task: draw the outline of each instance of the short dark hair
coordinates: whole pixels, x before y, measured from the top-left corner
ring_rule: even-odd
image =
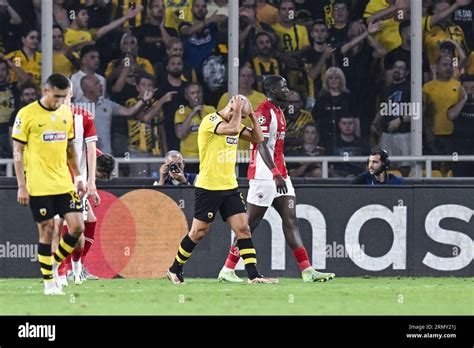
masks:
[[[454,54],[456,47],[452,42],[448,41],[442,41],[439,45],[440,52],[442,50],[446,50],[450,51]]]
[[[75,17],[74,18],[74,19],[78,17],[76,16],[83,10],[87,11],[87,7],[86,6],[81,4],[77,4],[71,8],[71,11],[73,11]]]
[[[282,76],[278,75],[270,75],[266,77],[263,84],[263,87],[265,91],[265,93],[269,94],[271,89],[274,88],[277,83],[284,79]]]
[[[82,48],[80,51],[80,58],[82,61],[82,58],[86,55],[91,52],[99,52],[98,48],[94,45],[87,45],[83,47]]]
[[[24,84],[23,84],[21,88],[20,89],[20,96],[26,89],[30,89],[32,88],[36,90],[34,91],[37,91],[37,87],[32,82],[28,82]]]
[[[146,72],[144,72],[137,75],[135,80],[138,85],[142,78],[143,79],[147,79],[152,81],[154,86],[156,81],[154,77],[154,76]]]
[[[63,90],[71,87],[71,84],[69,79],[65,76],[61,74],[56,73],[49,76],[46,81],[46,84],[54,88],[55,87],[61,90]]]
[[[312,27],[313,29],[315,25],[322,25],[326,27],[327,29],[328,27],[328,26],[325,20],[321,19],[317,19],[313,22]]]
[[[54,24],[53,27],[53,29],[57,29],[61,31],[63,34],[64,31],[62,27],[56,24]]]
[[[461,84],[462,83],[467,82],[474,82],[474,75],[468,74],[463,74],[460,79]]]
[[[272,40],[271,36],[268,32],[264,31],[261,31],[256,34],[255,39],[256,41],[259,37],[263,36],[267,36],[270,40],[271,42]],[[273,45],[273,42],[272,43]]]
[[[33,27],[24,27],[21,32],[21,36],[22,38],[26,38],[30,33],[34,31],[39,32]]]
[[[115,167],[115,161],[114,157],[109,154],[105,153],[101,153],[103,154],[98,155],[96,160],[97,164],[96,169],[97,171],[102,173],[103,174],[105,179],[110,179],[110,177]]]

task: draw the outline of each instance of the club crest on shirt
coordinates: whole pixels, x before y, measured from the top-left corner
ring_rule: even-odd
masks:
[[[41,216],[45,216],[47,213],[47,209],[45,208],[41,208],[39,211],[41,215]]]

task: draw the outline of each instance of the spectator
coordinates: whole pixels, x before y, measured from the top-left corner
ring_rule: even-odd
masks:
[[[462,48],[456,41],[452,40],[447,40],[439,43],[439,56],[445,56],[450,58],[453,62],[453,78],[459,80],[467,61],[467,57]],[[430,66],[433,78],[437,77],[436,65]]]
[[[0,60],[0,158],[12,158],[12,152],[11,143],[9,137],[9,120],[10,116],[14,110],[15,100],[15,87],[10,83],[8,78],[9,74],[9,70],[8,63],[4,60]]]
[[[382,99],[383,101],[380,106],[372,125],[372,133],[376,136],[380,136],[379,141],[379,147],[386,149],[389,154],[395,156],[409,156],[411,153],[410,143],[411,145],[411,119],[415,116],[410,108],[405,107],[410,105],[411,97],[410,79],[408,79],[410,71],[410,66],[407,62],[397,59],[393,66],[392,85],[388,87]],[[402,163],[404,173],[409,172],[409,163]]]
[[[69,15],[68,11],[64,8],[64,4],[65,0],[54,0],[53,3],[53,20],[54,24],[59,26],[62,30],[66,30],[69,27],[70,23]]]
[[[472,75],[474,75],[474,51],[472,51],[469,56],[468,62],[467,64],[467,68],[466,70],[467,74]]]
[[[185,96],[185,85],[187,82],[182,74],[183,74],[183,59],[179,56],[172,56],[168,58],[167,69],[167,75],[165,81],[158,86],[158,92],[159,98],[169,92],[177,92],[169,103],[163,106],[163,122],[166,135],[167,145],[167,150],[175,150],[179,149],[179,144],[180,142],[176,135],[174,126],[175,118],[175,113],[180,107],[185,105],[186,101]]]
[[[86,45],[81,49],[80,54],[81,69],[70,77],[74,87],[73,92],[73,98],[75,102],[81,99],[83,95],[82,86],[80,82],[85,75],[93,74],[97,77],[101,84],[102,88],[103,95],[105,98],[105,94],[107,85],[105,78],[97,73],[100,65],[100,55],[98,50],[96,46],[92,45]],[[110,153],[110,151],[106,151],[104,152]]]
[[[306,156],[310,157],[319,156],[323,156],[325,153],[325,149],[319,146],[319,136],[317,127],[315,123],[305,125],[303,132],[303,144],[297,148],[293,151],[288,153],[289,156]],[[307,177],[322,177],[321,164],[319,163],[304,162],[306,163],[301,163],[294,169],[290,171],[290,176]]]
[[[160,179],[157,185],[194,185],[197,175],[192,173],[188,173],[184,171],[185,167],[185,163],[182,154],[178,151],[174,150],[168,152],[165,156],[165,163],[160,168]]]
[[[390,165],[389,154],[383,149],[374,149],[370,154],[367,160],[367,171],[352,180],[351,184],[356,185],[367,185],[371,186],[384,185],[404,185],[405,183],[404,179],[389,173],[387,171]]]
[[[152,65],[148,59],[138,56],[138,43],[137,39],[134,35],[129,32],[122,35],[120,42],[120,48],[121,54],[119,58],[111,61],[107,66],[105,73],[105,77],[109,80],[114,80],[120,73],[126,65],[134,65],[136,70],[137,70],[141,73],[145,72],[151,75],[154,75],[154,70]]]
[[[430,66],[436,65],[438,59],[440,55],[440,48],[439,43],[447,40],[451,40],[457,43],[462,51],[467,50],[467,43],[462,28],[452,23],[449,15],[440,20],[435,24],[431,23],[431,32],[424,38],[424,43]],[[449,10],[451,5],[449,0],[439,0],[434,3],[433,10],[433,15],[435,15],[443,12]]]
[[[80,60],[73,55],[78,48],[78,46],[65,47],[64,40],[63,29],[57,25],[53,25],[53,73],[57,73],[61,74],[70,78],[75,71],[80,68]]]
[[[17,44],[20,40],[18,33],[22,32],[21,31],[22,18],[20,16],[10,4],[7,0],[5,0],[0,2],[0,54],[13,51],[20,47],[17,46]]]
[[[256,14],[256,0],[247,0],[244,5],[239,9],[239,58],[241,66],[250,61],[256,54],[256,35],[260,32],[264,31],[270,34],[273,43],[277,41],[277,37],[271,26],[265,23],[257,21]]]
[[[73,46],[85,42],[99,39],[120,26],[129,20],[133,18],[143,10],[143,6],[139,6],[135,8],[128,10],[125,16],[115,20],[104,26],[96,30],[89,30],[88,27],[89,17],[86,6],[79,5],[74,7],[73,12],[75,16],[73,18],[70,27],[65,30],[65,42],[67,46]]]
[[[263,82],[267,76],[272,75],[276,75],[285,76],[283,64],[274,56],[274,49],[271,38],[270,34],[263,32],[259,32],[256,36],[256,42],[257,54],[251,61],[251,65],[255,73],[256,77],[256,88],[259,92],[263,92]]]
[[[448,118],[454,122],[454,127],[455,151],[460,155],[474,155],[474,75],[465,75],[461,77],[462,86],[461,93],[461,98],[458,103],[457,103],[448,110]],[[465,177],[474,176],[474,162],[459,162],[454,165],[453,171],[455,176]]]
[[[321,144],[324,148],[329,149],[334,147],[337,139],[337,125],[338,121],[341,116],[354,116],[356,120],[356,129],[355,134],[360,137],[360,131],[358,119],[356,115],[352,115],[353,106],[352,97],[346,86],[346,80],[343,72],[340,68],[331,67],[327,71],[323,79],[323,88],[322,93],[318,98],[312,112],[314,118],[318,124],[320,130]]]
[[[192,13],[193,17],[192,22],[183,22],[180,24],[179,31],[184,44],[184,60],[187,65],[191,65],[196,71],[198,71],[205,59],[213,52],[217,45],[217,34],[218,30],[217,25],[220,22],[226,21],[228,19],[223,15],[214,15],[207,19],[206,16],[208,12],[205,0],[194,0],[192,7]]]
[[[162,122],[162,115],[161,110],[163,105],[171,100],[173,92],[170,92],[158,100],[152,98],[148,100],[145,107],[131,118],[128,119],[128,147],[130,158],[150,158],[156,156],[163,156],[166,152],[166,140]],[[132,107],[141,101],[147,93],[155,95],[155,81],[153,76],[146,73],[137,76],[137,95],[133,98],[127,100],[126,107]],[[130,165],[130,176],[135,177],[147,177],[151,176],[158,177],[158,169],[156,165],[145,163],[135,163]]]
[[[242,66],[239,70],[239,88],[238,93],[245,96],[249,101],[251,105],[254,110],[258,107],[258,105],[266,99],[265,95],[251,88],[255,82],[255,74],[252,68],[248,66]],[[240,139],[239,140],[238,150],[247,152],[244,155],[250,156],[249,149],[250,151],[250,142]],[[217,106],[217,110],[221,110],[225,108],[230,99],[227,91],[221,97]],[[242,122],[246,127],[251,127],[251,123],[250,118],[246,117]]]
[[[306,125],[314,123],[313,117],[310,113],[303,109],[304,103],[299,93],[291,89],[284,104],[285,105],[284,112],[286,121],[285,144],[285,153],[293,152],[303,144],[303,130]]]
[[[87,0],[85,4],[89,18],[88,23],[88,29],[97,29],[106,25],[110,22],[110,18],[112,17],[112,2],[109,0]]]
[[[448,110],[461,99],[461,86],[460,82],[452,78],[453,74],[453,63],[451,58],[447,57],[439,57],[437,67],[437,79],[427,82],[423,87],[424,121],[424,125],[426,153],[441,155],[450,155],[454,152],[453,126],[453,122],[448,116]]]
[[[153,0],[150,4],[150,13],[148,22],[136,28],[133,32],[138,39],[139,55],[149,60],[154,66],[157,62],[163,64],[166,56],[166,48],[172,37],[178,37],[178,32],[174,29],[165,27],[164,18],[164,11],[163,0]]]
[[[39,36],[38,31],[31,29],[25,29],[22,33],[22,49],[20,50],[14,51],[6,55],[5,58],[11,61],[10,68],[12,68],[10,80],[12,83],[19,82],[18,88],[23,83],[27,82],[30,80],[39,88],[41,81],[41,54],[38,50],[39,40]],[[31,76],[28,79],[23,72]],[[13,69],[14,65],[17,69]]]
[[[35,85],[31,83],[26,83],[28,84],[24,84],[20,90],[20,100],[19,105],[11,114],[9,121],[9,130],[10,144],[12,140],[11,138],[12,131],[16,117],[20,109],[25,106],[38,99],[39,96],[36,89]],[[1,62],[0,64],[0,72],[1,70]]]
[[[174,0],[164,0],[165,12],[165,27],[175,29],[177,32],[182,22],[191,22],[193,19],[192,8],[193,4],[193,0],[181,0],[179,3]]]
[[[399,33],[402,40],[401,45],[393,50],[387,54],[384,60],[385,80],[386,86],[392,85],[393,81],[394,64],[396,60],[407,62],[407,63],[411,62],[411,25],[409,21],[405,21],[400,23],[399,28]]]
[[[186,86],[185,90],[186,106],[177,109],[175,115],[175,131],[177,136],[180,140],[180,151],[185,158],[199,158],[198,139],[198,130],[203,117],[216,111],[216,110],[213,106],[203,105],[203,93],[201,85],[191,83]]]
[[[112,153],[111,142],[111,124],[113,115],[129,117],[134,115],[145,107],[147,101],[150,100],[153,94],[148,92],[144,93],[143,98],[132,107],[128,108],[120,105],[103,96],[102,84],[98,77],[92,74],[86,75],[80,80],[81,89],[84,91],[83,97],[75,102],[83,103],[87,103],[93,107],[95,111],[95,116],[94,120],[98,138],[97,147],[106,153]]]
[[[228,0],[212,0],[208,1],[208,13],[206,17],[206,18],[210,18],[213,14],[220,15],[227,17],[229,16],[229,11]]]
[[[172,37],[168,42],[166,49],[166,56],[164,60],[164,64],[158,63],[155,70],[157,71],[156,75],[158,80],[161,85],[167,77],[166,65],[167,67],[167,62],[170,57],[175,55],[183,58],[184,50],[182,41],[178,38]],[[197,74],[195,70],[190,66],[183,66],[183,70],[182,74],[185,80],[190,82],[197,83]]]
[[[330,155],[335,156],[347,157],[348,156],[357,156],[368,155],[370,151],[368,144],[361,138],[355,135],[355,122],[354,117],[350,116],[351,117],[342,116],[338,122],[339,133],[336,142],[335,147],[329,150]],[[333,176],[338,177],[356,176],[361,171],[361,167],[354,163],[335,163],[332,167]]]
[[[466,5],[459,8],[455,11],[453,16],[452,23],[461,27],[464,33],[465,38],[467,42],[467,45],[470,50],[474,50],[474,8],[470,5]]]
[[[334,23],[329,32],[329,40],[334,48],[338,45],[349,41],[348,31],[349,27],[350,9],[349,11],[347,0],[335,0],[332,5],[332,16],[334,19]]]
[[[136,8],[142,8],[143,10],[136,16],[132,18],[128,21],[124,23],[124,28],[135,28],[139,26],[144,24],[146,20],[149,16],[148,8],[149,0],[135,0],[131,1],[117,0],[109,0],[112,4],[111,9],[113,19],[118,19],[124,16],[125,13]]]
[[[302,71],[298,62],[303,55],[306,49],[309,48],[309,36],[306,27],[294,23],[295,6],[293,0],[284,0],[280,3],[279,10],[279,22],[272,26],[279,39],[278,46],[278,50],[280,53],[279,59],[285,64],[287,70],[286,72],[289,88],[299,90],[299,85],[302,81]]]

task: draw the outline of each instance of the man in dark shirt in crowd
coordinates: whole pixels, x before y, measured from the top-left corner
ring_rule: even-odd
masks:
[[[357,185],[368,185],[372,186],[387,185],[405,185],[405,180],[401,177],[396,176],[392,174],[387,173],[390,163],[389,156],[386,150],[382,149],[376,149],[372,151],[367,160],[367,171],[361,174],[352,180],[350,184]]]
[[[474,155],[474,75],[464,75],[461,77],[462,87],[462,96],[460,101],[448,110],[448,116],[454,123],[454,128],[455,150],[459,155]],[[457,162],[453,168],[455,176],[466,177],[470,177],[474,176],[474,162]]]

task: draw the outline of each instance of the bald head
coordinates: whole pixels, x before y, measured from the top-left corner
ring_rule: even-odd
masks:
[[[80,82],[81,89],[82,89],[85,96],[89,99],[95,99],[99,97],[103,94],[102,86],[99,79],[94,75],[92,74],[88,74],[83,77]]]

